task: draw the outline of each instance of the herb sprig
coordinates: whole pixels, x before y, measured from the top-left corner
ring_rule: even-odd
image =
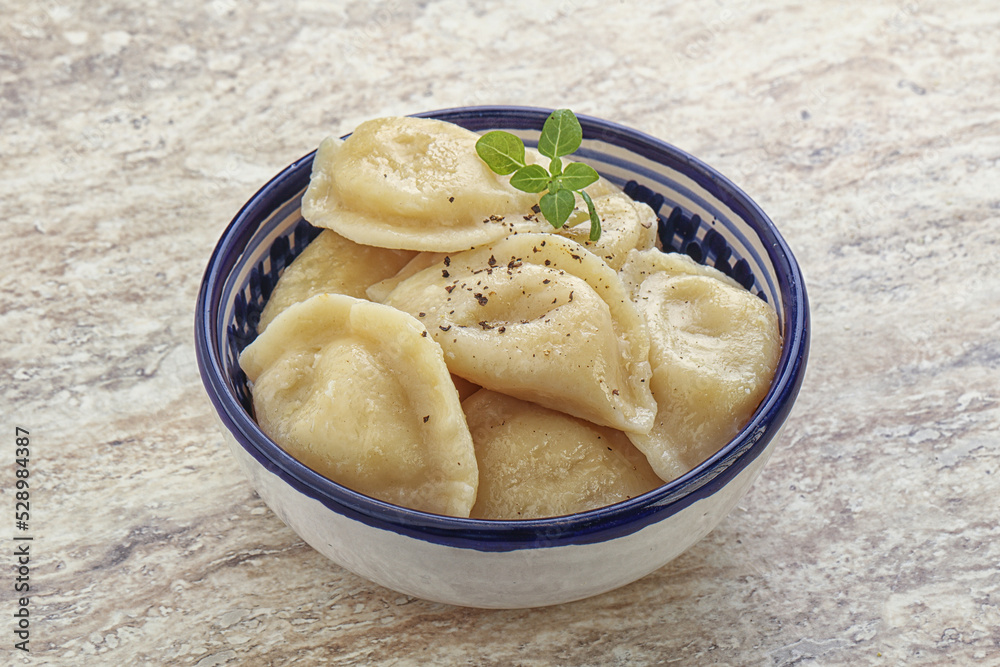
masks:
[[[561,158],[575,152],[582,144],[582,128],[574,113],[568,109],[557,109],[551,113],[544,123],[537,148],[543,156],[550,158],[549,169],[537,164],[525,164],[525,143],[518,137],[506,131],[491,131],[482,136],[476,143],[476,153],[496,173],[502,175],[511,174],[510,183],[512,187],[527,193],[547,192],[540,198],[538,206],[545,219],[557,230],[564,225],[575,208],[574,192],[578,193],[586,204],[591,222],[590,241],[597,241],[601,234],[600,220],[590,196],[584,189],[599,179],[599,174],[588,165],[574,161],[563,168]]]

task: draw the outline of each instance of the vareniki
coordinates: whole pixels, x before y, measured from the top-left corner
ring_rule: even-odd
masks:
[[[645,327],[616,272],[576,242],[553,234],[518,234],[491,245],[447,257],[401,282],[384,301],[421,319],[442,348],[451,372],[486,388],[537,403],[600,424],[628,431],[649,432],[657,408],[649,389],[648,338]]]
[[[299,255],[285,270],[270,296],[261,315],[257,331],[263,331],[274,317],[289,306],[317,294],[328,293],[343,294],[356,297],[364,297],[369,287],[398,273],[415,256],[414,252],[380,248],[355,243],[329,230],[323,230]]]
[[[500,239],[512,231],[515,224],[524,225],[524,218],[538,201],[538,196],[513,189],[506,179],[493,173],[478,157],[474,149],[478,135],[459,126],[429,119],[407,117],[378,119],[363,123],[343,142],[333,137],[323,141],[314,160],[312,177],[302,203],[302,216],[313,225],[329,228],[358,243],[395,249],[446,251],[462,250]]]
[[[604,232],[591,242],[591,220],[580,194],[564,225],[556,230],[539,215],[538,195],[519,191],[481,162],[474,148],[479,135],[440,120],[393,118],[364,122],[345,142],[331,137],[320,145],[302,204],[303,217],[325,230],[282,272],[262,315],[258,338],[243,351],[239,361],[250,382],[256,419],[263,432],[304,465],[351,490],[394,504],[431,513],[483,519],[527,519],[576,513],[636,497],[695,468],[744,428],[770,387],[782,343],[774,308],[719,271],[656,247],[657,215],[602,178],[587,187]],[[529,149],[524,161],[535,164],[542,157]]]
[[[646,318],[651,338],[652,390],[659,407],[654,428],[646,434],[630,433],[629,438],[647,457],[654,470],[666,481],[680,476],[702,462],[738,433],[766,394],[777,365],[781,342],[775,311],[763,301],[743,289],[711,276],[659,272],[649,276],[642,282],[636,299]]]
[[[586,511],[638,496],[662,484],[643,455],[634,448],[622,432],[585,421],[538,405],[484,389],[474,394],[463,402],[481,471],[479,493],[471,517],[488,519],[527,519]]]
[[[261,429],[301,462],[323,475],[354,490],[388,502],[433,513],[467,517],[476,498],[478,471],[471,439],[457,393],[440,351],[420,322],[398,310],[344,295],[320,294],[285,309],[243,352],[239,360],[253,387],[253,406]]]

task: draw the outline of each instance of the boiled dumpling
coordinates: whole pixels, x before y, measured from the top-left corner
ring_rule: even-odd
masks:
[[[628,434],[632,441],[647,457],[652,467],[666,482],[687,472],[709,457],[736,435],[747,422],[769,389],[777,365],[781,344],[777,315],[767,303],[745,290],[710,276],[658,273],[644,279],[636,301],[646,318],[651,341],[652,390],[659,407],[654,428],[647,434]]]
[[[478,472],[473,446],[458,396],[439,348],[419,321],[395,309],[344,295],[320,294],[290,307],[277,316],[260,336],[243,351],[239,361],[252,385],[253,405],[260,428],[291,455],[320,474],[351,489],[397,505],[435,513],[467,517],[476,498]]]
[[[397,273],[413,256],[414,252],[379,248],[357,244],[329,230],[323,230],[282,273],[263,310],[257,330],[262,332],[276,315],[291,305],[321,293],[336,293],[363,298],[368,287]]]
[[[656,249],[638,250],[629,250],[619,270],[619,274],[635,299],[644,280],[653,274],[664,273],[670,276],[691,275],[698,275],[711,277],[738,289],[744,289],[737,281],[716,268],[701,264],[686,254],[671,252],[662,252]]]
[[[379,281],[369,286],[366,291],[367,299],[378,302],[383,302],[390,292],[402,281],[420,271],[441,261],[447,253],[425,251],[418,253],[394,274]]]
[[[594,198],[593,202],[601,222],[602,233],[597,241],[589,241],[591,222],[585,206],[580,201],[576,210],[565,225],[554,232],[576,241],[601,258],[614,269],[620,269],[629,251],[634,249],[643,250],[654,248],[657,231],[657,216],[647,204],[634,201],[623,193],[618,192]]]
[[[401,282],[384,301],[419,318],[443,348],[450,371],[483,387],[538,403],[602,425],[638,432],[649,432],[657,408],[649,389],[648,337],[641,319],[616,272],[576,242],[553,234],[519,234],[482,248],[452,255]]]
[[[622,432],[601,426],[528,402],[487,390],[481,390],[463,402],[480,469],[480,486],[471,517],[485,519],[526,519],[571,514],[619,502],[654,489],[662,483],[643,456]]]
[[[502,238],[513,230],[537,203],[540,195],[521,192],[509,186],[509,178],[494,173],[479,157],[474,147],[480,135],[445,121],[407,117],[373,119],[362,124],[343,142],[333,137],[323,141],[315,157],[311,180],[302,202],[303,217],[314,225],[330,228],[361,244],[416,250],[451,251],[467,249]]]

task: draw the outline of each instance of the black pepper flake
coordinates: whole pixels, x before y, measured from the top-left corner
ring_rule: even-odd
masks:
[[[571,257],[576,260],[582,262],[582,257],[576,254],[571,253]]]
[[[613,388],[612,393],[614,396],[618,396],[619,395],[619,391],[618,389],[614,389]]]
[[[571,291],[568,298],[568,302],[572,302],[573,300],[574,291]]]
[[[491,268],[492,267],[496,266],[497,262],[497,261],[493,255],[492,254],[488,260],[488,263]]]
[[[446,332],[450,330],[452,325],[442,326],[439,325],[439,329],[444,332]]]
[[[543,284],[549,284],[551,282],[550,279],[545,279],[541,282],[543,282]]]
[[[422,337],[426,337],[428,336],[428,332],[426,331],[422,331],[421,334]]]
[[[541,211],[540,207],[536,204],[531,207],[531,210],[536,214],[540,213]]]
[[[551,261],[547,259],[544,261],[544,265],[546,266],[550,266],[551,265]]]
[[[494,328],[494,327],[487,322],[485,321],[481,321],[477,323],[480,326],[485,330],[490,330]]]
[[[449,278],[450,276],[449,272],[446,270],[442,270],[442,277],[445,278]]]
[[[455,199],[455,197],[454,196],[450,196],[448,199],[450,203],[453,203]]]
[[[478,301],[479,305],[484,306],[488,303],[488,297],[487,297],[480,293],[474,293],[474,298]]]
[[[503,333],[505,333],[506,329],[503,325],[498,328],[498,332],[502,334]]]
[[[425,317],[426,315],[426,313],[424,312],[419,312],[418,315],[420,317]]]
[[[426,423],[430,419],[430,415],[428,415],[423,417],[423,422]]]
[[[450,261],[450,256],[445,256],[443,260],[443,262],[446,267],[449,266],[450,266],[451,260]]]
[[[457,286],[453,284],[445,287],[446,292],[450,294],[455,288]]]

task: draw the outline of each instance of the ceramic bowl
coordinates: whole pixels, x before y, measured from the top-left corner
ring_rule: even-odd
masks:
[[[260,312],[282,270],[319,232],[301,218],[299,201],[308,183],[313,154],[300,158],[271,180],[245,204],[222,235],[206,269],[197,304],[196,327],[197,355],[204,384],[236,460],[265,503],[301,538],[337,564],[373,582],[408,595],[458,605],[489,608],[535,607],[582,599],[625,585],[663,566],[711,531],[744,495],[765,464],[799,390],[805,369],[809,342],[809,312],[803,278],[789,248],[765,213],[727,178],[694,157],[662,141],[611,122],[580,115],[585,140],[574,158],[585,161],[635,199],[648,203],[659,215],[659,234],[664,246],[720,269],[776,307],[784,340],[774,383],[751,420],[734,439],[691,472],[644,495],[610,506],[573,515],[534,520],[488,521],[439,516],[388,504],[347,489],[306,468],[264,435],[253,420],[248,386],[237,361],[240,351],[253,340]],[[549,110],[519,107],[471,107],[430,112],[419,115],[451,121],[477,132],[504,128],[534,147]]]

